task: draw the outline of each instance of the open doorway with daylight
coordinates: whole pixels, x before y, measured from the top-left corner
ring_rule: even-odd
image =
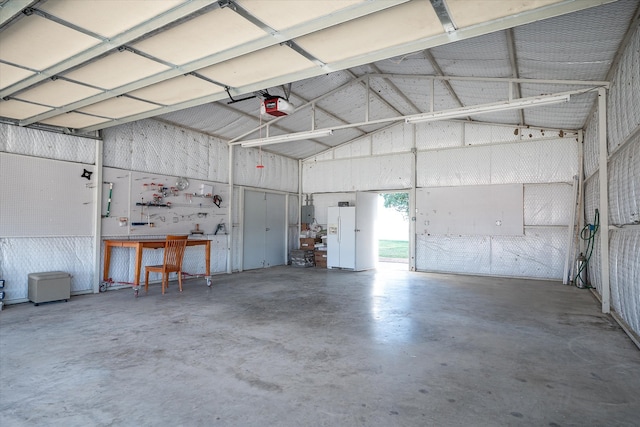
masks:
[[[404,269],[408,269],[409,257],[409,194],[405,192],[395,192],[391,193],[380,193],[378,209],[377,230],[379,242],[379,266],[384,267]]]

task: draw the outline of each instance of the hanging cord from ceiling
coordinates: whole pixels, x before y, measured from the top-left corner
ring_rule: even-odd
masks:
[[[261,99],[258,107],[259,125],[260,123],[259,130],[259,138],[262,139],[262,115],[261,113],[262,101]],[[263,169],[264,167],[263,163],[262,150],[262,146],[259,146],[259,158],[258,163],[256,166],[257,169]]]

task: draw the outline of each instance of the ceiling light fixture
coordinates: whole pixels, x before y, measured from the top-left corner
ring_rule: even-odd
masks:
[[[241,143],[241,147],[256,147],[273,144],[308,139],[328,136],[333,134],[333,129],[322,129],[318,130],[281,135],[253,140]]]
[[[535,97],[523,98],[511,101],[506,101],[497,103],[446,110],[409,116],[405,120],[406,123],[416,123],[449,119],[464,117],[477,114],[505,111],[530,107],[548,105],[567,102],[571,99],[569,94],[543,97]]]

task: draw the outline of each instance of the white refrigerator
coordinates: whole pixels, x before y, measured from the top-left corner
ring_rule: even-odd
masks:
[[[327,268],[340,268],[358,271],[376,268],[378,256],[378,242],[375,224],[377,217],[377,211],[378,193],[356,193],[356,206],[336,207],[329,207],[327,221]]]

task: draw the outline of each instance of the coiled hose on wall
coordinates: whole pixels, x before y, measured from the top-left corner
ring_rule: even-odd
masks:
[[[591,288],[583,277],[587,277],[581,273],[587,268],[593,252],[595,244],[595,237],[600,225],[599,210],[595,209],[594,221],[593,224],[586,224],[582,229],[580,233],[580,238],[588,243],[587,244],[584,255],[586,259],[586,261],[580,265],[579,270],[575,273],[574,282],[579,288]]]

